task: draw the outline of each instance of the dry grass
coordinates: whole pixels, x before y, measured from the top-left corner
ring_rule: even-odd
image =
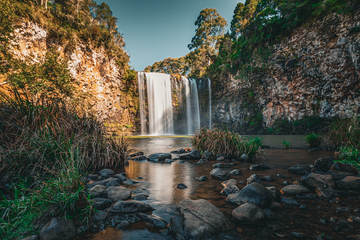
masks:
[[[331,125],[329,130],[326,136],[330,139],[333,145],[337,147],[344,146],[350,146],[354,147],[359,148],[360,144],[360,119],[356,117],[352,117],[354,118],[345,119],[341,119],[335,120],[333,124]]]
[[[194,148],[202,152],[208,151],[213,153],[215,156],[221,154],[225,154],[229,157],[236,158],[240,157],[244,152],[252,160],[261,155],[262,155],[261,147],[262,141],[260,138],[248,139],[235,133],[217,128],[213,128],[212,130],[205,128],[201,128],[194,136],[192,139],[192,143]]]

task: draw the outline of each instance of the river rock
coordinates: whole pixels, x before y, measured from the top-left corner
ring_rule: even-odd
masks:
[[[131,195],[130,191],[127,188],[119,186],[112,186],[107,189],[107,195],[108,199],[113,200],[111,201],[124,200],[129,199]]]
[[[184,149],[176,149],[178,150],[171,151],[171,153],[176,154],[182,154],[186,153],[186,150]]]
[[[141,182],[131,179],[127,179],[127,180],[123,182],[123,184],[127,185],[131,185],[129,186],[134,185],[139,183]]]
[[[172,155],[169,153],[155,153],[157,154],[152,154],[147,157],[148,162],[149,161],[156,162],[163,162],[167,159],[172,159]]]
[[[290,198],[285,197],[281,198],[281,203],[289,204],[294,205],[300,205],[296,200],[291,198]]]
[[[40,240],[71,240],[75,238],[76,231],[75,226],[72,220],[68,219],[60,218],[54,218],[42,228],[39,235],[40,235]]]
[[[115,173],[113,170],[109,169],[104,169],[102,170],[98,173],[102,176],[108,176],[110,177],[116,174]]]
[[[208,163],[208,160],[206,159],[201,159],[196,163],[199,164],[204,164]]]
[[[294,195],[292,196],[298,195],[305,194],[309,192],[309,189],[304,186],[300,185],[289,185],[283,188],[282,188],[280,192],[285,195]]]
[[[226,201],[230,203],[235,203],[236,194],[234,193],[235,194],[231,194],[227,195]]]
[[[272,199],[275,200],[279,200],[281,195],[280,191],[274,186],[270,186],[272,187],[266,187],[267,190],[270,191],[271,195],[272,195]]]
[[[231,185],[233,186],[226,187],[222,189],[220,193],[223,195],[227,195],[226,196],[230,194],[234,194],[240,192],[240,189],[235,185]]]
[[[331,157],[327,156],[326,157],[320,158],[316,160],[315,159],[313,170],[312,168],[312,172],[320,173],[324,173],[330,170],[330,168],[333,164],[333,160],[334,161]]]
[[[318,187],[315,189],[315,193],[319,194],[318,195],[327,199],[330,199],[334,193],[335,191],[333,189],[329,188]]]
[[[150,212],[150,211],[154,210],[151,206],[145,203],[139,201],[131,200],[125,201],[119,200],[111,207],[110,212],[115,213],[127,213],[146,212]]]
[[[212,167],[215,168],[225,168],[226,166],[226,164],[224,163],[215,163],[217,164],[213,164]]]
[[[301,178],[301,182],[302,184],[310,189],[314,189],[318,187],[328,187],[335,188],[335,184],[333,180],[333,176],[329,174],[323,174],[311,173],[311,174],[304,176]]]
[[[102,221],[106,218],[107,214],[107,213],[106,211],[98,210],[99,211],[95,211],[94,218],[95,221]]]
[[[197,240],[214,239],[218,239],[217,235],[219,231],[224,231],[229,230],[233,228],[229,220],[227,219],[222,211],[206,200],[202,199],[197,200],[185,200],[181,202],[177,205],[176,210],[174,214],[170,220],[170,227],[172,231],[177,239],[192,239]]]
[[[119,182],[121,182],[120,179],[116,178],[113,178],[105,184],[106,187],[117,186],[119,186]]]
[[[215,179],[222,180],[226,180],[230,178],[229,174],[225,172],[225,171],[220,168],[217,168],[213,169],[210,173],[211,177]]]
[[[37,234],[31,236],[21,239],[22,240],[38,240],[39,239],[39,235]]]
[[[232,214],[233,218],[242,223],[249,224],[253,224],[258,223],[265,219],[266,215],[264,211],[259,207],[251,203],[245,203],[233,210]]]
[[[338,182],[337,183],[338,188],[344,190],[360,190],[360,178],[358,177],[352,176],[348,176]]]
[[[242,174],[242,171],[238,169],[236,169],[232,170],[229,174],[234,175],[238,175]]]
[[[269,207],[272,199],[272,195],[270,191],[263,186],[262,184],[255,182],[253,182],[242,189],[237,195],[235,199],[235,203],[239,205],[241,205],[245,203],[251,203],[263,208]]]
[[[336,162],[330,167],[330,170],[334,170],[338,171],[347,172],[352,174],[356,176],[358,173],[357,169],[348,164],[344,163]]]
[[[100,181],[96,181],[92,183],[86,185],[87,188],[90,189],[97,185],[101,185],[105,186],[107,182],[111,181],[112,179],[113,178],[108,178]]]
[[[140,213],[138,213],[138,216],[144,221],[150,223],[150,225],[151,225],[159,229],[163,229],[167,227],[167,224],[165,220],[155,215],[151,215]]]
[[[144,152],[140,151],[139,152],[132,154],[129,155],[130,158],[137,157],[135,156],[140,156],[144,155]]]
[[[106,192],[107,188],[106,186],[101,185],[97,185],[95,186],[89,190],[89,194],[92,195],[92,198],[100,198],[105,197]]]
[[[98,210],[102,210],[111,206],[112,202],[110,199],[102,198],[95,198],[90,201],[92,206],[96,209]]]
[[[359,235],[355,235],[347,236],[347,240],[360,240],[360,233]]]
[[[251,165],[249,168],[250,171],[254,171],[263,170],[270,169],[270,167],[264,164],[257,164],[255,165]]]
[[[193,149],[190,153],[186,154],[180,155],[180,159],[183,160],[197,160],[201,159],[201,157],[200,152],[194,149],[194,151]]]
[[[274,180],[271,175],[268,175],[260,177],[261,180],[270,182],[274,181]]]
[[[199,181],[205,181],[209,179],[205,176],[201,176],[199,179]]]
[[[207,151],[205,151],[202,156],[204,158],[208,160],[210,160],[214,158],[214,156],[211,152]]]
[[[114,178],[120,179],[119,180],[120,183],[126,181],[127,179],[124,175],[120,174],[116,174],[115,176],[114,174]]]
[[[131,160],[138,161],[142,161],[147,159],[147,157],[143,155],[144,156],[140,156],[132,158]]]
[[[233,186],[237,186],[238,183],[237,182],[235,179],[229,179],[231,180],[224,181],[221,183],[222,187],[226,188],[227,187]]]
[[[288,168],[288,172],[296,174],[306,175],[310,172],[310,168],[308,168],[300,166],[296,166]]]
[[[348,176],[354,176],[354,174],[348,172],[340,171],[333,170],[329,170],[326,174],[329,174],[333,176],[334,181],[338,181],[343,179]]]
[[[178,183],[180,184],[176,185],[176,188],[180,189],[184,189],[188,187],[184,184],[182,183]]]
[[[253,174],[248,178],[247,179],[247,184],[250,184],[254,182],[262,183],[260,178],[257,174]]]

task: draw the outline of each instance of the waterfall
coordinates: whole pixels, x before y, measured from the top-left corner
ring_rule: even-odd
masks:
[[[211,115],[211,83],[210,79],[189,79],[185,77],[178,79],[169,75],[161,73],[150,73],[138,72],[138,79],[139,98],[141,133],[143,135],[162,135],[185,134],[190,135],[195,133],[201,126],[205,127],[209,124],[210,129],[212,122]]]
[[[149,134],[153,135],[174,134],[173,125],[173,114],[172,105],[171,86],[170,75],[158,73],[146,73],[147,94],[148,98],[149,122]]]

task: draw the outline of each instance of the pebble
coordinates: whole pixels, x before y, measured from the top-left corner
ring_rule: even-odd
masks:
[[[181,189],[187,188],[187,186],[185,184],[181,183],[180,183],[175,187]]]
[[[186,161],[182,160],[179,160],[178,163],[184,163]]]

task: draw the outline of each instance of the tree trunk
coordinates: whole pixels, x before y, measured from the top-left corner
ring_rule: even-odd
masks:
[[[45,0],[45,9],[49,8],[48,7],[47,4],[48,0]]]

